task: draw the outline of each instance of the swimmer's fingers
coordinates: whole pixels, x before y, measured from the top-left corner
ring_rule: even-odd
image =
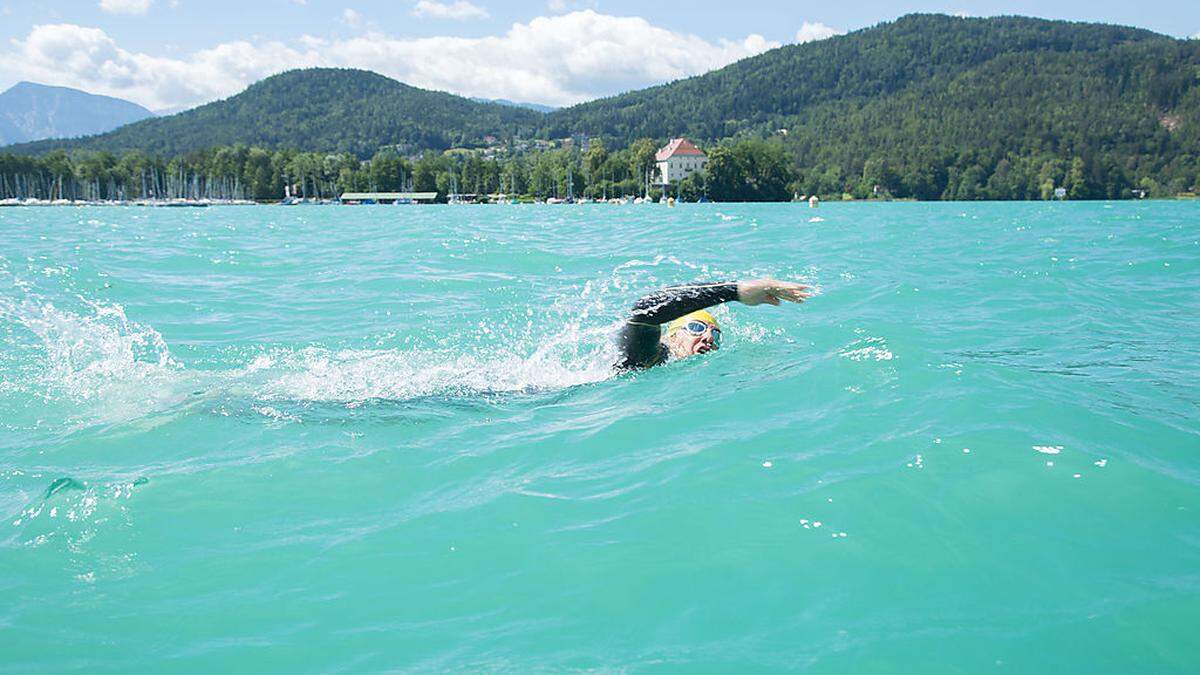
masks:
[[[799,303],[809,298],[812,294],[809,287],[798,283],[780,282],[779,286],[771,290],[771,296],[791,302]]]
[[[779,305],[782,301],[795,302],[801,302],[810,295],[807,287],[801,284],[766,278],[762,279],[742,281],[738,283],[739,300],[748,305],[766,304]]]

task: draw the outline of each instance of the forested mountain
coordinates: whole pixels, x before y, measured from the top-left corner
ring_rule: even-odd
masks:
[[[694,78],[578,105],[549,114],[544,130],[549,135],[582,132],[623,143],[633,138],[684,135],[710,143],[725,138],[775,136],[790,152],[800,176],[799,191],[866,194],[878,186],[886,193],[923,198],[1037,198],[1049,180],[1073,172],[1077,196],[1118,197],[1147,178],[1147,187],[1179,192],[1196,184],[1200,155],[1200,41],[1174,39],[1135,28],[1012,17],[960,18],[941,15],[910,15],[893,22],[818,42],[783,47]]]
[[[89,166],[81,184],[93,193],[110,194],[100,176],[110,176],[116,189],[132,180],[140,194],[143,170],[156,175],[194,175],[240,187],[260,199],[284,192],[283,173],[323,195],[347,187],[396,186],[409,179],[427,187],[457,184],[481,193],[504,189],[545,196],[576,180],[576,195],[641,192],[656,144],[683,134],[705,147],[711,158],[706,176],[676,187],[681,195],[709,194],[719,199],[777,199],[792,193],[937,199],[1039,199],[1065,188],[1069,198],[1127,198],[1138,192],[1163,197],[1200,189],[1200,40],[1179,40],[1136,28],[1013,17],[961,18],[942,15],[910,15],[888,23],[822,41],[785,46],[696,77],[546,113],[413,88],[367,71],[324,69],[292,71],[259,82],[237,96],[166,118],[143,121],[104,135],[72,141],[47,141],[4,149],[29,155],[63,147],[70,152],[29,166],[12,158],[9,184],[59,186],[71,167]],[[481,145],[484,136],[561,138],[582,133],[600,141],[585,155],[574,145],[533,157],[489,151],[487,160],[457,151],[440,160],[407,161],[422,151]],[[149,153],[135,156],[87,158],[92,150]]]
[[[68,141],[46,141],[5,149],[24,154],[38,154],[55,148],[115,151],[139,150],[156,155],[173,155],[216,146],[243,144],[273,149],[296,149],[327,152],[347,152],[368,157],[382,146],[396,146],[408,152],[449,147],[479,141],[484,135],[510,133],[522,128],[533,129],[543,115],[527,109],[491,103],[481,103],[447,93],[418,89],[369,71],[321,68],[291,71],[266,78],[234,96],[168,117],[148,120],[95,137]]]
[[[822,41],[785,46],[696,77],[561,109],[547,118],[549,133],[563,135],[572,131],[615,137],[633,138],[683,134],[706,140],[727,137],[760,125],[777,123],[816,104],[844,101],[857,103],[933,84],[943,89],[956,78],[1000,58],[1023,55],[1010,65],[1027,65],[1026,58],[1049,53],[1077,55],[1081,62],[1120,45],[1141,42],[1177,42],[1169,38],[1136,28],[1013,17],[961,18],[942,15],[909,15],[894,21]],[[1022,68],[1002,73],[1004,81],[1023,79],[1029,72]]]
[[[154,116],[152,112],[134,103],[112,97],[96,95],[70,88],[43,85],[29,82],[21,82],[0,94],[0,145],[24,142],[47,138],[72,137],[105,132],[129,123]]]

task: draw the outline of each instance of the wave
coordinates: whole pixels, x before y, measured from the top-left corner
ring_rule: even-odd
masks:
[[[549,338],[531,354],[495,352],[463,353],[454,350],[396,349],[372,350],[334,350],[318,347],[277,350],[259,357],[229,380],[232,388],[249,386],[256,399],[263,401],[304,401],[354,404],[369,400],[401,401],[433,396],[468,397],[482,394],[517,393],[548,390],[601,381],[612,376],[615,353],[601,344],[611,332],[603,330],[593,334],[566,333]],[[585,341],[595,344],[589,355],[574,358],[567,349]]]
[[[461,331],[461,345],[380,349],[306,347],[255,347],[239,352],[252,354],[218,369],[189,368],[175,358],[159,331],[129,319],[121,305],[87,301],[75,312],[29,298],[19,302],[0,297],[0,318],[23,330],[8,330],[0,350],[8,353],[0,367],[6,387],[0,390],[0,412],[11,419],[20,417],[16,408],[25,405],[29,425],[43,424],[46,412],[60,407],[65,423],[72,427],[128,421],[186,407],[198,400],[240,402],[233,407],[285,421],[293,414],[278,409],[278,404],[336,404],[352,408],[369,401],[406,401],[427,397],[477,398],[481,395],[549,391],[612,378],[615,359],[614,325],[584,328],[582,316],[552,333],[536,332],[531,321],[516,329],[514,321],[487,328],[490,336],[472,327]],[[27,410],[34,399],[38,410]]]
[[[296,420],[298,405],[323,404],[352,408],[371,402],[402,402],[428,398],[476,400],[487,396],[555,391],[612,378],[617,355],[614,339],[623,310],[639,291],[695,278],[734,278],[740,275],[663,255],[647,260],[629,260],[542,305],[499,312],[488,320],[387,348],[388,339],[361,338],[370,348],[358,345],[320,346],[231,345],[215,357],[178,359],[157,329],[130,319],[122,305],[91,300],[60,287],[52,303],[30,286],[14,283],[0,294],[0,321],[10,324],[0,340],[0,417],[24,407],[26,422],[46,420],[46,405],[57,408],[69,428],[113,423],[196,409],[247,412],[283,422]],[[752,326],[745,327],[746,337],[757,342]],[[185,352],[192,358],[197,352],[189,345]]]
[[[38,383],[56,389],[80,401],[109,394],[113,386],[161,378],[179,370],[181,366],[172,358],[163,337],[155,330],[130,321],[121,306],[82,300],[92,310],[86,313],[63,310],[48,302],[44,303],[29,300],[19,303],[0,298],[0,317],[12,321],[28,330],[41,344],[45,356]]]

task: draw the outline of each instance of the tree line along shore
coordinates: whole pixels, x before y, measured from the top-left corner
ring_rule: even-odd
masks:
[[[166,158],[135,150],[122,153],[54,150],[37,157],[0,153],[0,200],[129,201],[159,199],[198,199],[276,202],[288,196],[317,199],[335,199],[345,192],[437,192],[439,201],[463,193],[542,200],[569,196],[594,199],[644,195],[654,199],[665,193],[682,201],[790,201],[798,195],[817,195],[825,200],[860,199],[981,200],[1098,199],[1192,196],[1197,189],[1198,173],[1179,172],[1177,176],[1140,176],[1115,163],[1077,157],[1005,155],[991,163],[979,158],[943,157],[912,170],[874,157],[853,174],[837,166],[798,167],[786,138],[726,140],[705,148],[709,159],[705,170],[664,187],[655,184],[655,140],[639,139],[622,148],[610,150],[602,140],[537,151],[497,156],[471,148],[406,156],[386,149],[363,161],[352,154],[275,150],[239,145],[213,148]]]
[[[0,199],[127,201],[154,199],[201,199],[276,202],[286,197],[334,199],[347,192],[404,192],[437,193],[440,201],[457,194],[500,195],[541,200],[557,197],[593,198],[663,195],[664,186],[654,185],[656,142],[644,139],[611,153],[602,141],[589,141],[585,150],[577,147],[556,148],[504,157],[486,157],[476,150],[459,149],[407,157],[385,149],[363,161],[348,153],[314,153],[241,146],[221,147],[165,159],[134,150],[118,156],[109,152],[55,150],[41,156],[0,155]],[[712,148],[708,172],[665,187],[669,195],[691,202],[706,197],[714,201],[786,201],[792,199],[796,176],[781,146],[761,141],[744,141]]]

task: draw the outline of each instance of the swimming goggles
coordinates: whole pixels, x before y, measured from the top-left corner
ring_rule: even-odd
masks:
[[[686,323],[682,328],[693,335],[700,336],[711,328],[713,343],[719,347],[721,338],[721,330],[717,327],[702,321],[693,320]]]

